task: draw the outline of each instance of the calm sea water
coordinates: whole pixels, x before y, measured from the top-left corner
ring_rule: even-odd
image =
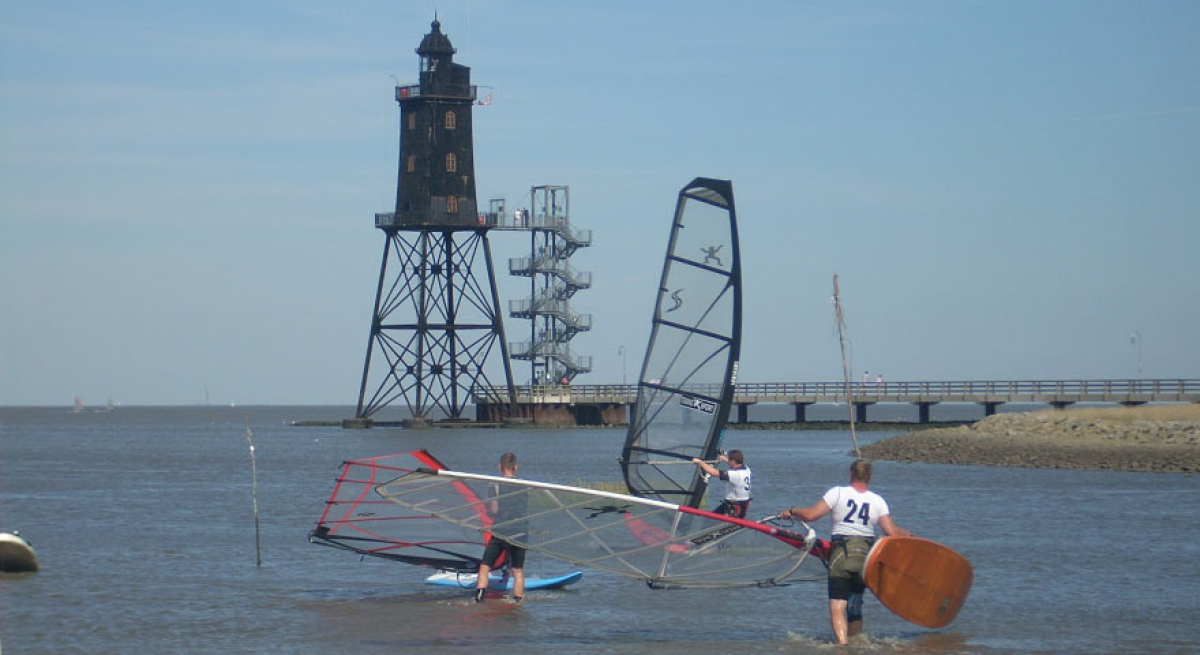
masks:
[[[502,601],[474,605],[467,593],[421,584],[428,571],[311,545],[306,541],[343,459],[427,448],[456,469],[491,473],[502,451],[518,452],[523,477],[561,483],[616,481],[623,430],[400,429],[344,430],[334,427],[292,427],[291,420],[347,417],[350,408],[121,408],[114,412],[73,414],[66,408],[0,408],[0,530],[18,529],[33,542],[44,569],[36,574],[0,575],[0,648],[9,653],[289,653],[450,652],[619,653],[844,652],[831,644],[823,584],[726,591],[653,591],[638,582],[595,571],[565,590],[531,592],[523,607]],[[1200,479],[1190,476],[941,466],[881,462],[873,486],[888,499],[898,523],[959,550],[973,562],[977,579],[958,621],[935,632],[902,622],[870,597],[866,604],[867,634],[853,653],[1200,653]],[[724,445],[744,450],[755,476],[755,515],[815,500],[827,487],[844,481],[850,438],[846,431],[730,431]],[[257,448],[263,564],[256,567],[251,471],[244,426],[249,422]],[[530,574],[564,572],[568,566],[531,554]],[[865,443],[892,433],[862,433]]]

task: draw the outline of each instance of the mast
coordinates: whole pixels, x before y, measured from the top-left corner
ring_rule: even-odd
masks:
[[[841,302],[838,278],[836,272],[833,276],[833,297],[835,308],[835,319],[837,328],[842,361],[844,378],[844,384],[849,414],[849,422],[851,435],[856,458],[861,459],[861,452],[859,448],[855,427],[855,414],[853,398],[851,390],[851,380],[844,335],[844,328],[845,324],[843,308]]]

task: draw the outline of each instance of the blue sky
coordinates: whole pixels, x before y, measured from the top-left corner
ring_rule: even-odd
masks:
[[[479,200],[505,196],[512,206],[535,185],[568,184],[574,225],[593,231],[594,246],[575,255],[573,266],[593,273],[594,287],[575,296],[575,309],[594,315],[594,330],[575,341],[575,352],[592,355],[595,370],[578,383],[610,383],[637,377],[676,192],[696,175],[732,179],[738,204],[746,288],[742,381],[828,381],[842,375],[830,299],[832,274],[840,275],[855,371],[881,372],[887,380],[1125,378],[1136,374],[1139,333],[1144,377],[1200,377],[1200,184],[1200,4],[1192,2],[602,2],[25,2],[0,4],[0,404],[69,404],[77,394],[90,403],[163,404],[220,403],[351,404],[356,400],[383,240],[372,215],[394,206],[398,137],[393,85],[417,81],[416,48],[436,12],[476,84],[491,87],[495,102],[474,112]],[[499,269],[527,245],[523,238],[502,233],[491,236]],[[521,297],[523,283],[501,280],[503,300]]]

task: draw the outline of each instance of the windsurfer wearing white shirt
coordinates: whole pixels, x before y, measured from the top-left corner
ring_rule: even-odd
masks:
[[[725,462],[730,466],[727,470],[721,470],[698,458],[692,459],[706,474],[717,477],[726,483],[726,493],[720,505],[712,511],[715,513],[740,518],[745,518],[751,499],[751,471],[745,466],[743,453],[739,450],[732,450],[727,455],[723,454],[718,457],[718,461]]]
[[[817,503],[805,508],[793,507],[780,513],[781,518],[798,518],[807,522],[813,522],[828,514],[832,517],[832,546],[829,557],[828,593],[830,605],[831,625],[838,644],[848,644],[848,637],[862,632],[863,620],[861,604],[865,587],[862,577],[866,556],[875,540],[875,526],[879,525],[887,536],[911,536],[911,531],[894,524],[886,500],[868,489],[872,473],[870,462],[859,459],[850,465],[850,485],[830,488]]]

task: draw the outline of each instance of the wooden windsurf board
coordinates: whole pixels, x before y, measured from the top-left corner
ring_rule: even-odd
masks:
[[[866,560],[863,578],[865,584],[884,606],[905,620],[929,628],[941,628],[952,622],[964,604],[973,581],[973,570],[969,562],[955,551],[934,541],[913,537],[884,537],[874,545]]]

